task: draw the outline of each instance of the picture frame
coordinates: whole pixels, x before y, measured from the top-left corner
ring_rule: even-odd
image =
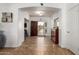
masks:
[[[13,13],[9,12],[2,12],[2,22],[7,23],[8,22],[9,23],[13,22]]]

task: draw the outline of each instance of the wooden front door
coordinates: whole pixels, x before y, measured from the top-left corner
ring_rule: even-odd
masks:
[[[37,36],[38,32],[37,34],[38,30],[38,22],[36,21],[31,21],[31,36]]]

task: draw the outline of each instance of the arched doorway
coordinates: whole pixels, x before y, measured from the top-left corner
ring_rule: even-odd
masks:
[[[51,18],[50,23],[52,24],[50,26],[48,26],[49,24],[46,26],[51,27],[50,30],[48,29],[46,30],[47,33],[46,34],[47,37],[48,35],[51,36],[51,30],[53,30],[54,27],[54,20],[55,20],[55,18],[59,17],[59,18],[61,18],[59,14],[61,12],[61,9],[58,8],[53,8],[53,7],[25,7],[25,8],[20,8],[20,11],[22,11],[23,13],[26,12],[26,14],[30,14],[30,17],[32,17],[33,18],[34,17],[34,19],[32,19],[30,18],[28,19],[29,20],[29,26],[28,26],[28,35],[30,36],[31,35],[31,31],[30,30],[32,29],[30,27],[31,26],[31,22],[33,20],[33,21],[45,21],[40,19],[42,19],[42,17],[44,17],[47,16]],[[53,14],[58,13],[57,15],[54,15],[54,18],[53,18]],[[35,17],[40,17],[40,18],[37,18],[35,19]],[[45,13],[40,11],[45,11]],[[60,19],[59,19],[59,22],[60,22]],[[44,13],[44,15],[42,15]],[[58,34],[60,34],[60,32]],[[60,41],[60,39],[58,41]],[[60,28],[60,25],[59,25]],[[60,37],[60,36],[57,36]],[[52,12],[54,12],[52,13]],[[60,31],[60,29],[59,30]],[[41,13],[42,13],[42,14]],[[52,15],[52,16],[51,16]],[[47,21],[48,22],[48,21]],[[49,32],[50,32],[50,33]],[[50,34],[50,35],[49,34]]]

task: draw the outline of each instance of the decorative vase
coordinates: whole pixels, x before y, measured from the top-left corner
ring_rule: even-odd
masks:
[[[4,48],[5,47],[6,39],[5,34],[4,36],[4,31],[0,31],[0,48]]]

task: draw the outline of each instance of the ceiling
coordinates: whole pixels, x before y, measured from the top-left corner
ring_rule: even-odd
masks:
[[[48,17],[59,11],[61,9],[56,8],[46,7],[28,7],[26,8],[22,8],[23,11],[27,11],[28,12],[30,16],[48,16]],[[41,15],[38,13],[35,12],[40,12],[41,14]],[[42,12],[41,13],[41,11],[42,11]]]

